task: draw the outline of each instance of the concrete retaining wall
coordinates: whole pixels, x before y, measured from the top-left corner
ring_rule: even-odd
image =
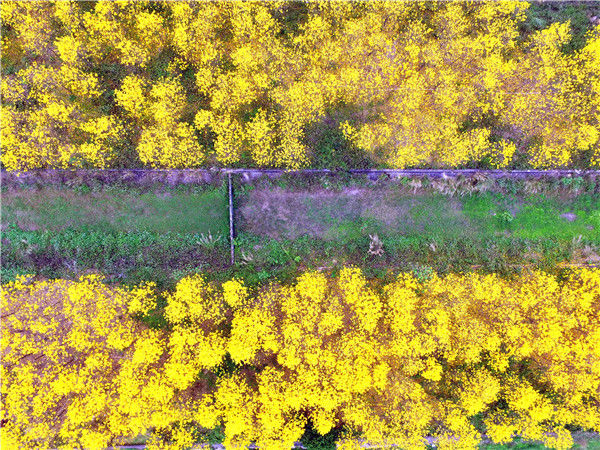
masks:
[[[383,177],[394,179],[405,177],[428,178],[441,178],[472,177],[530,179],[569,177],[580,177],[600,179],[600,170],[515,170],[511,171],[464,169],[459,170],[395,169],[358,169],[348,170],[308,169],[296,171],[289,171],[277,169],[106,169],[75,170],[42,169],[22,172],[11,172],[3,171],[0,175],[2,184],[16,187],[29,184],[37,184],[42,185],[99,183],[103,184],[120,183],[140,186],[158,184],[168,185],[220,183],[229,174],[237,174],[242,182],[250,182],[261,177],[277,178],[285,174],[291,174],[301,176],[325,175],[334,176],[346,175],[365,176],[373,180]]]

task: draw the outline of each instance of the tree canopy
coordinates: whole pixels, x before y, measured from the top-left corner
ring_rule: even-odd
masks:
[[[573,37],[569,20],[523,33],[529,3],[521,1],[399,2],[376,1],[238,2],[151,2],[147,1],[49,2],[4,1],[1,6],[2,36],[2,163],[9,171],[46,167],[187,167],[243,165],[290,168],[331,164],[332,153],[388,168],[472,166],[509,167],[517,163],[539,168],[598,163],[600,152],[599,103],[600,93],[600,26],[591,26],[576,49],[568,46]],[[325,143],[315,144],[315,130],[325,134]]]
[[[509,442],[515,434],[557,448],[572,448],[571,427],[600,431],[600,270],[576,269],[561,280],[539,271],[525,272],[511,280],[480,274],[434,276],[424,283],[404,272],[386,286],[367,281],[359,268],[345,267],[334,279],[317,272],[302,273],[291,286],[273,284],[251,289],[235,278],[216,286],[198,274],[181,279],[174,292],[159,292],[149,283],[130,289],[106,285],[98,275],[86,276],[77,281],[19,279],[3,286],[2,380],[3,442],[28,447],[102,448],[151,430],[151,448],[188,448],[198,437],[197,430],[223,424],[227,449],[255,442],[260,448],[290,449],[310,421],[320,435],[343,427],[342,448],[352,448],[354,433],[377,447],[400,442],[408,448],[424,448],[427,434],[439,438],[439,448],[477,448],[483,427],[494,442]]]

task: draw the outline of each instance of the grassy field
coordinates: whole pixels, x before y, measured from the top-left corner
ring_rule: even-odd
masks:
[[[84,188],[53,188],[10,190],[3,192],[2,219],[2,280],[7,281],[22,273],[31,273],[50,278],[58,277],[71,278],[92,271],[103,273],[111,282],[136,283],[142,280],[154,280],[164,287],[171,286],[188,268],[217,270],[228,265],[227,247],[228,223],[227,199],[223,187],[183,188],[148,192],[112,187],[91,190]]]
[[[308,427],[300,441],[304,448],[308,450],[336,450],[336,441],[339,437],[341,430],[335,429],[325,435],[319,435],[312,427]],[[483,443],[479,445],[479,450],[543,450],[549,448],[541,444],[516,438],[513,442],[506,444],[495,444]],[[573,449],[582,450],[600,450],[600,437],[597,433],[581,432],[576,431],[572,433],[574,441]],[[224,438],[224,434],[222,428],[218,426],[211,430],[202,430],[198,432],[203,438],[203,442],[213,444],[221,444]],[[143,435],[136,443],[143,443],[147,441]],[[372,450],[387,450],[384,448],[368,447]],[[432,450],[437,447],[428,446],[427,448]]]
[[[308,427],[300,440],[300,442],[306,450],[336,450],[336,440],[341,436],[342,429],[335,428],[325,435],[320,435],[313,427]],[[549,448],[539,443],[529,441],[525,441],[519,438],[515,438],[512,443],[504,444],[497,444],[483,443],[479,445],[479,450],[543,450]],[[582,450],[600,450],[600,437],[597,433],[574,431],[572,434],[574,442],[573,449]],[[202,443],[213,444],[222,444],[224,437],[224,431],[221,426],[217,426],[212,430],[202,429],[198,429],[198,435],[202,436]],[[136,440],[131,442],[130,445],[141,444],[147,442],[147,436],[143,435]],[[386,448],[364,447],[373,450],[386,450]],[[427,446],[428,449],[434,450],[437,447]]]
[[[248,188],[239,196],[241,228],[249,233],[265,235],[273,239],[292,239],[305,235],[320,239],[338,240],[358,228],[365,233],[374,234],[454,238],[468,236],[473,237],[510,236],[529,239],[553,237],[563,239],[577,237],[597,241],[600,237],[600,196],[593,192],[564,192],[538,193],[494,191],[472,192],[458,191],[455,195],[423,189],[413,190],[400,182],[367,186],[287,188],[270,185]]]
[[[145,231],[157,233],[206,234],[226,234],[228,225],[227,204],[222,189],[209,189],[204,191],[176,190],[159,192],[140,192],[118,188],[108,188],[100,190],[49,188],[35,190],[8,191],[3,195],[2,222],[15,225],[19,229],[29,231],[46,230],[56,232],[72,229],[81,229],[89,232],[116,233],[127,233]]]
[[[252,284],[275,278],[286,281],[307,268],[335,272],[343,265],[358,265],[370,276],[386,279],[399,271],[413,271],[418,277],[428,277],[435,271],[441,273],[474,270],[510,275],[528,266],[556,272],[565,264],[599,264],[600,257],[600,196],[596,185],[572,180],[553,185],[542,182],[526,184],[484,181],[475,189],[467,183],[434,182],[430,183],[411,180],[369,182],[364,179],[336,180],[314,177],[309,180],[260,180],[251,184],[236,183],[236,266],[229,266],[227,196],[223,186],[185,187],[138,190],[109,185],[92,188],[86,186],[31,188],[4,190],[2,210],[2,280],[7,281],[22,273],[33,273],[45,277],[73,278],[83,273],[101,272],[111,281],[131,284],[146,280],[156,281],[161,288],[169,289],[185,274],[202,272],[219,281],[235,275]]]
[[[516,440],[509,444],[483,444],[478,447],[482,450],[543,450],[549,448],[541,444],[518,440]],[[600,439],[597,434],[591,433],[582,433],[574,432],[573,435],[575,443],[572,449],[589,450],[600,450]]]
[[[384,277],[391,271],[408,270],[425,277],[434,270],[442,273],[477,269],[508,274],[528,266],[557,271],[561,264],[597,264],[600,260],[598,253],[600,244],[600,195],[593,184],[584,188],[580,183],[562,182],[558,187],[545,184],[497,183],[478,190],[469,190],[467,186],[452,187],[448,182],[426,186],[410,181],[373,183],[315,184],[277,181],[239,187],[238,192],[238,261],[254,269],[255,276],[266,278],[279,268],[291,272],[308,268],[335,270],[342,265],[353,264],[360,266],[371,276]]]

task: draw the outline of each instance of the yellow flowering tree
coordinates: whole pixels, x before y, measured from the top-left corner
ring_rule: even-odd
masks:
[[[3,286],[2,380],[3,440],[17,445],[102,447],[152,429],[151,447],[185,448],[193,443],[197,427],[209,428],[223,423],[227,448],[255,443],[262,448],[290,448],[309,423],[321,434],[344,427],[340,444],[349,448],[358,442],[350,437],[355,432],[374,445],[401,443],[408,448],[424,448],[424,437],[432,432],[441,448],[476,448],[483,430],[474,426],[473,417],[478,417],[487,435],[497,443],[509,442],[514,436],[543,441],[548,447],[569,449],[572,444],[569,425],[599,431],[600,343],[600,271],[593,269],[575,270],[562,281],[541,272],[528,272],[508,281],[495,275],[450,275],[420,283],[409,273],[384,286],[371,284],[357,268],[344,268],[334,280],[314,271],[303,274],[290,286],[269,285],[251,289],[235,278],[218,287],[198,274],[181,280],[173,293],[164,293],[166,328],[149,328],[138,319],[157,306],[158,293],[151,284],[131,289],[110,287],[95,275],[75,281],[35,281],[24,277]]]
[[[69,17],[71,5],[45,2],[5,2],[1,9],[3,25],[9,30],[2,37],[2,48],[21,63],[13,66],[13,73],[2,75],[2,161],[7,170],[22,170],[44,167],[76,168],[81,167],[107,167],[115,157],[115,147],[121,137],[122,127],[119,118],[112,114],[106,114],[99,103],[102,90],[98,76],[89,63],[84,62],[89,50],[78,33],[76,19]],[[64,30],[56,29],[53,20],[63,24],[66,30],[75,27],[72,34],[62,35]]]
[[[152,167],[162,167],[166,166],[180,168],[200,165],[204,158],[204,153],[196,137],[192,126],[180,120],[186,106],[185,93],[178,79],[174,78],[163,79],[152,85],[147,81],[136,75],[129,75],[123,81],[121,86],[115,93],[117,104],[127,111],[130,118],[134,120],[140,132],[137,148],[139,157],[142,162]]]
[[[388,1],[326,2],[194,2],[102,1],[87,3],[69,1],[11,2],[2,3],[2,138],[3,164],[10,170],[44,167],[102,167],[112,164],[143,164],[150,167],[189,167],[207,164],[252,164],[295,169],[319,163],[319,148],[312,148],[311,130],[325,127],[345,136],[346,151],[367,155],[373,162],[399,168],[420,165],[449,167],[484,162],[494,167],[509,167],[517,156],[535,167],[567,166],[588,153],[597,161],[600,133],[598,129],[598,29],[591,27],[582,48],[567,54],[563,49],[572,37],[569,23],[555,23],[527,36],[520,32],[529,3],[523,1],[441,2],[396,2]],[[140,161],[123,156],[134,148]]]
[[[149,422],[139,422],[140,429],[132,429],[129,423],[118,419],[137,415],[139,405],[127,403],[125,396],[143,388],[142,380],[151,382],[150,366],[153,362],[151,357],[162,344],[160,333],[142,329],[141,325],[132,318],[131,313],[142,313],[153,307],[153,286],[144,286],[130,291],[106,286],[100,277],[91,275],[74,282],[63,280],[34,282],[25,276],[2,286],[2,395],[3,409],[2,448],[28,447],[81,446],[89,448],[107,447],[110,440],[121,433],[125,435],[143,431]],[[132,369],[127,380],[121,379],[128,368]]]

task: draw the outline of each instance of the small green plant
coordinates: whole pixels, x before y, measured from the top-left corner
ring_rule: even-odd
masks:
[[[255,189],[255,185],[251,183],[243,183],[238,186],[236,190],[237,192],[235,193],[242,195],[244,195],[250,192]]]
[[[565,186],[571,186],[573,182],[573,178],[569,177],[566,177],[561,179],[561,183]]]
[[[585,180],[581,177],[566,177],[561,179],[561,183],[566,187],[570,187],[573,191],[577,192],[580,191],[583,186]]]
[[[409,177],[401,176],[403,177],[399,177],[397,180],[400,185],[405,186],[409,184],[411,179]]]
[[[272,241],[267,257],[267,262],[274,265],[283,265],[287,264],[295,259],[286,248],[289,245],[288,242]]]
[[[501,225],[506,226],[507,226],[513,222],[514,218],[514,216],[508,211],[504,211],[498,215],[498,220]]]
[[[85,184],[81,184],[73,187],[73,190],[79,194],[84,195],[89,194],[91,191],[91,187]]]
[[[412,272],[418,282],[423,283],[427,282],[432,277],[435,272],[431,266],[422,265],[418,264],[413,266]]]
[[[217,425],[212,429],[208,430],[204,429],[199,431],[200,437],[199,442],[205,442],[209,444],[220,444],[224,441],[225,437],[224,428],[222,425]]]
[[[200,266],[194,267],[189,266],[189,267],[182,268],[180,269],[176,269],[171,272],[171,278],[176,282],[177,282],[183,278],[198,273],[202,273],[204,267]]]
[[[224,239],[222,235],[217,235],[213,237],[213,236],[209,230],[208,236],[201,232],[201,234],[197,241],[198,244],[208,249],[213,249],[224,242]]]
[[[288,181],[282,176],[279,177],[273,180],[273,184],[278,187],[282,189],[284,189],[288,188]]]
[[[521,184],[519,180],[515,180],[508,178],[501,178],[496,181],[496,183],[499,189],[511,195],[517,195],[520,188],[522,188]]]
[[[329,189],[333,186],[329,177],[325,175],[325,176],[320,177],[319,181],[320,181],[321,186],[326,189]]]
[[[271,276],[271,275],[268,271],[264,270],[263,270],[257,273],[257,279],[261,282],[262,282],[270,278]]]

